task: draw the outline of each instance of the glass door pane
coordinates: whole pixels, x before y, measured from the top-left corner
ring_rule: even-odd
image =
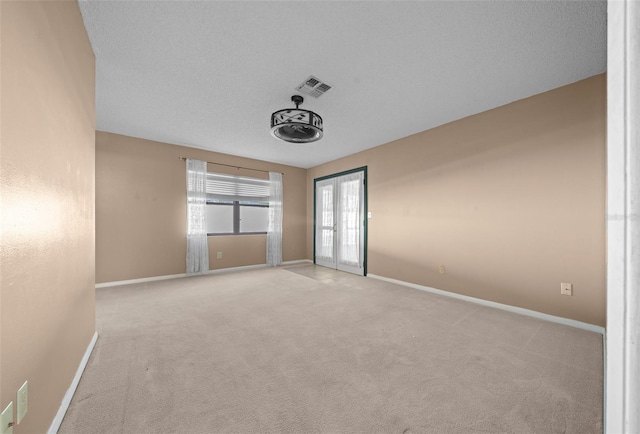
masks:
[[[335,252],[335,231],[336,227],[334,194],[335,184],[335,180],[331,179],[316,183],[316,230],[315,257],[317,265],[322,265],[334,268],[336,267]]]
[[[338,195],[337,214],[338,218],[337,231],[338,238],[337,249],[337,269],[363,275],[363,261],[364,245],[363,241],[364,227],[364,219],[363,212],[364,208],[363,197],[363,184],[364,172],[358,172],[356,173],[342,176],[336,179]]]

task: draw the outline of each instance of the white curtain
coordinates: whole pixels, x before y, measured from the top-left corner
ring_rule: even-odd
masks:
[[[206,211],[206,194],[207,164],[205,161],[186,159],[187,189],[187,257],[186,255],[187,274],[207,273],[209,269]]]
[[[361,199],[362,192],[363,172],[359,172],[352,174],[343,176],[338,179],[340,196],[338,209],[339,227],[339,239],[340,245],[338,249],[339,254],[338,261],[343,264],[354,266],[361,266],[362,260],[360,253],[361,239],[360,241],[362,220]]]
[[[269,216],[267,236],[266,255],[268,266],[276,266],[282,264],[282,227],[283,205],[282,174],[277,172],[269,172],[270,189],[269,202]]]
[[[316,185],[316,253],[315,251],[316,260],[322,260],[331,263],[335,263],[334,246],[334,232],[336,225],[334,219],[334,195],[335,179],[328,179],[330,180],[318,181]]]

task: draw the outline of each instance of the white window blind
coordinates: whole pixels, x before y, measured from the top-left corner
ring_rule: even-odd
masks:
[[[270,182],[266,179],[262,179],[212,173],[208,173],[206,183],[207,199],[213,201],[242,201],[268,204],[270,189]]]

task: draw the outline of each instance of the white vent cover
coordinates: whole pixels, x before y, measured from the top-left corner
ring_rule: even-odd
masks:
[[[316,77],[311,76],[301,84],[295,88],[296,90],[307,95],[317,98],[322,95],[331,88],[331,86],[323,82]]]

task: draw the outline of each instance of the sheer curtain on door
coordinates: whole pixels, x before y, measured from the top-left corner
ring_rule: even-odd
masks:
[[[207,164],[205,161],[186,159],[187,207],[187,244],[186,267],[187,274],[207,273],[209,269],[206,211],[206,192]]]
[[[317,206],[316,227],[317,234],[316,237],[316,260],[326,261],[335,263],[334,250],[334,232],[335,228],[334,213],[334,189],[335,181],[333,180],[320,181],[316,187],[316,192],[317,196],[316,201]]]
[[[361,202],[362,188],[364,176],[363,172],[359,172],[343,176],[338,179],[338,190],[339,194],[338,217],[339,221],[338,230],[338,261],[339,263],[357,267],[362,265],[361,251],[360,247],[361,243],[361,230],[363,215],[362,216]]]
[[[276,266],[282,264],[282,227],[283,207],[282,174],[277,172],[269,172],[270,189],[269,202],[269,216],[267,236],[266,253],[267,258],[266,262],[268,266]]]

